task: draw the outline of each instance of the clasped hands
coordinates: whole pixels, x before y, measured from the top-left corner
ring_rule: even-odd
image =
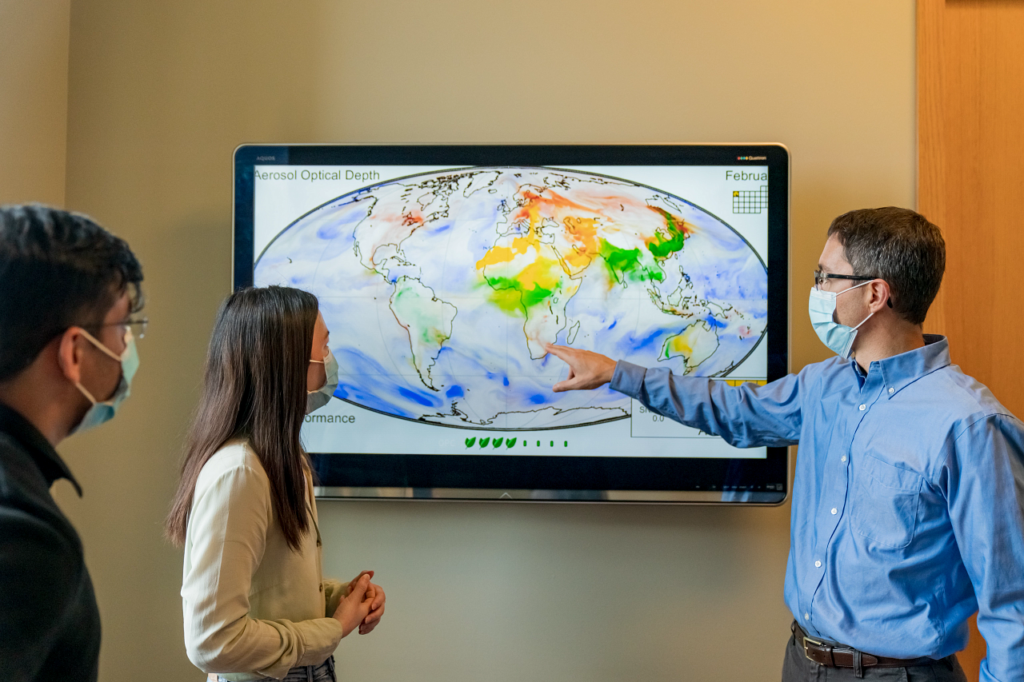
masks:
[[[349,583],[347,595],[340,602],[332,616],[342,624],[344,638],[357,627],[360,635],[369,634],[379,623],[384,611],[386,598],[383,589],[378,585],[371,583],[374,571],[363,571]]]

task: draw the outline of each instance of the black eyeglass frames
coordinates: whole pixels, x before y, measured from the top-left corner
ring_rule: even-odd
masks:
[[[878,278],[870,276],[845,275],[826,273],[817,269],[814,273],[815,288],[820,290],[829,279],[840,280],[863,281],[870,281]]]

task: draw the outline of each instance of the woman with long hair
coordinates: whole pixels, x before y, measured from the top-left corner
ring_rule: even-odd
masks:
[[[244,288],[230,296],[220,308],[210,343],[200,402],[187,441],[180,482],[166,524],[167,537],[185,549],[182,592],[186,650],[191,661],[206,673],[221,673],[220,679],[234,681],[269,679],[335,681],[333,654],[341,639],[357,628],[362,635],[374,629],[384,610],[385,595],[366,570],[348,584],[322,578],[322,552],[310,464],[300,442],[300,429],[306,413],[324,404],[337,382],[337,366],[328,348],[329,335],[314,295],[289,287]]]

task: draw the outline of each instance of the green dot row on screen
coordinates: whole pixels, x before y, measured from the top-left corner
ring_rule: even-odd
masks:
[[[518,438],[482,438],[470,437],[465,439],[465,444],[467,448],[471,448],[475,446],[482,448],[492,447],[497,450],[503,445],[507,448],[511,448],[515,446],[517,442]],[[523,447],[529,446],[529,441],[525,439],[522,442]],[[542,447],[542,441],[536,440],[536,447]],[[549,447],[555,447],[555,440],[549,441]],[[568,447],[568,440],[563,441],[563,447]]]

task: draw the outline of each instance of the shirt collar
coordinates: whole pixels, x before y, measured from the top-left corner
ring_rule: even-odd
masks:
[[[872,362],[869,367],[869,374],[880,371],[885,394],[890,399],[908,385],[929,374],[951,364],[948,347],[948,341],[945,336],[924,334],[924,347]]]
[[[9,435],[20,443],[30,455],[49,485],[61,478],[69,480],[81,498],[82,494],[81,487],[57,452],[36,427],[15,410],[5,405],[0,402],[0,431]]]

